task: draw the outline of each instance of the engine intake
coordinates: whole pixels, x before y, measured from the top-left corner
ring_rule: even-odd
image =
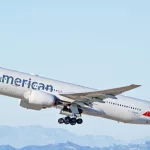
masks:
[[[45,92],[39,91],[32,91],[28,93],[25,93],[24,96],[27,101],[28,100],[29,103],[32,104],[38,105],[41,106],[50,107],[54,106],[56,101],[56,97],[53,95]]]

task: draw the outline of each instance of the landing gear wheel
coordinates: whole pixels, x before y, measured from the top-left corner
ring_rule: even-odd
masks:
[[[71,125],[75,125],[76,123],[76,118],[71,118],[69,122]]]
[[[58,119],[58,123],[61,124],[65,123],[64,122],[64,120],[65,119],[62,118]]]
[[[71,121],[70,125],[76,125],[76,123],[72,123]]]
[[[70,117],[65,117],[64,122],[66,125],[70,123]]]
[[[83,122],[84,121],[80,118],[79,119],[78,118],[76,122],[78,123],[76,124],[82,124]]]
[[[65,119],[68,123],[69,122],[71,118],[68,116],[69,117],[65,117]]]

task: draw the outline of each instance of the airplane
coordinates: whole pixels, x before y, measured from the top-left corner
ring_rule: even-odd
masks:
[[[30,74],[3,68],[0,68],[0,94],[6,96],[19,99],[20,101],[20,106],[27,109],[36,110],[40,110],[48,108],[52,108],[52,107],[60,109],[60,114],[64,115],[64,117],[58,119],[58,124],[74,125],[83,123],[82,115],[86,115],[100,117],[120,122],[132,124],[143,124],[147,125],[150,124],[150,102],[130,97],[122,95],[122,93],[129,91],[136,88],[140,87],[141,85],[130,84],[132,85],[117,88],[104,90],[99,90],[82,86],[64,82],[47,78],[42,77],[32,73]]]

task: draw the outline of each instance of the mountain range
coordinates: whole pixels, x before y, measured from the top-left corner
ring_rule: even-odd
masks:
[[[91,136],[93,135],[79,136],[74,134],[64,129],[52,128],[45,128],[38,126],[26,126],[16,127],[0,126],[0,145],[10,145],[16,148],[25,147],[23,146],[32,145],[36,145],[38,146],[52,144],[64,143],[68,142],[68,141],[82,146],[99,147],[104,147],[116,144],[124,144],[124,142],[119,141],[109,136]]]
[[[76,135],[64,129],[52,128],[45,128],[38,126],[26,126],[16,127],[0,126],[0,145],[12,145],[10,146],[17,148],[21,148],[30,145],[42,146],[43,145],[56,145],[62,143],[70,143],[74,143],[81,146],[99,147],[107,147],[115,145],[125,145],[130,144],[125,142],[117,140],[110,136],[95,136],[91,135],[81,136]],[[150,139],[148,138],[144,138],[146,139],[136,140],[132,142],[131,143],[136,144],[140,144],[145,142]]]
[[[49,149],[54,150],[150,150],[150,142],[146,142],[145,144],[132,145],[134,144],[126,145],[117,145],[101,148],[96,147],[92,148],[88,146],[80,146],[76,144],[69,142],[65,143],[55,144],[51,144],[43,146],[28,146],[18,149],[15,148],[9,145],[6,145],[0,146],[0,150],[51,150]]]

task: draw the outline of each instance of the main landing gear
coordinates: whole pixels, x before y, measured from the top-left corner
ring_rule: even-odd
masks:
[[[78,124],[82,124],[83,122],[84,121],[80,118],[77,119],[76,117],[70,118],[69,116],[67,117],[58,119],[58,123],[60,124],[64,124],[63,123],[67,125],[68,124],[74,125]]]

